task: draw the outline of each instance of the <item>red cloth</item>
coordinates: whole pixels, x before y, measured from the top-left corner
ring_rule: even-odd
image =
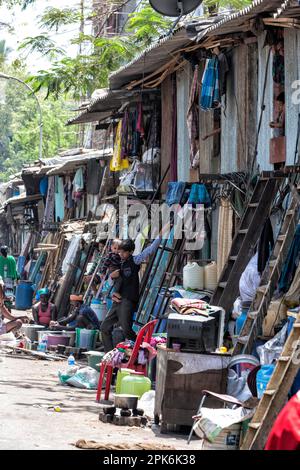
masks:
[[[300,450],[300,391],[294,397],[292,397],[280,413],[277,418],[271,431],[264,450]]]

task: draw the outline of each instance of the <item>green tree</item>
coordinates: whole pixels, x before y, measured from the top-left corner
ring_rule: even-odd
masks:
[[[5,181],[13,174],[21,170],[24,164],[37,160],[39,155],[39,116],[36,101],[24,85],[18,83],[12,80],[0,79],[0,181]],[[46,102],[43,95],[39,95],[43,117],[43,132],[44,136],[43,143],[43,158],[49,158],[55,155],[61,150],[65,150],[77,145],[77,127],[67,128],[65,125],[67,120],[72,117],[72,110],[75,106],[72,102],[61,99],[56,100],[49,98]],[[26,79],[26,75],[19,69],[14,69],[9,66],[9,73],[22,79]],[[5,69],[7,73],[8,65]]]

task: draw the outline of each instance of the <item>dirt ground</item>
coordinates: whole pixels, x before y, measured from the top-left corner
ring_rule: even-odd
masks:
[[[122,427],[101,423],[98,418],[99,412],[99,406],[95,401],[96,391],[88,391],[60,385],[57,376],[57,371],[66,365],[62,362],[51,362],[34,359],[11,358],[0,354],[0,400],[1,404],[0,437],[0,449],[5,450],[52,450],[57,449],[61,450],[74,449],[73,444],[80,439],[89,440],[105,443],[127,444],[132,443],[148,443],[165,444],[179,450],[184,449],[196,450],[200,448],[200,441],[195,437],[189,447],[186,443],[187,436],[176,434],[161,435],[158,427],[140,428]],[[61,412],[53,411],[55,406],[60,406]]]

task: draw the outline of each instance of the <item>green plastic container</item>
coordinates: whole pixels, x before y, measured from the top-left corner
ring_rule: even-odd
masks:
[[[94,369],[98,372],[100,372],[100,368],[99,364],[101,363],[103,358],[105,354],[104,352],[91,351],[87,353],[84,353],[87,355],[88,359],[88,365]]]
[[[124,377],[121,382],[121,389],[120,393],[127,395],[136,395],[140,398],[147,392],[151,390],[151,380],[147,377],[145,377],[142,373],[134,372],[129,375]]]
[[[80,348],[90,350],[94,350],[96,345],[97,337],[98,339],[99,331],[97,330],[90,330],[78,328],[76,328],[76,348]]]
[[[124,377],[128,376],[134,372],[134,371],[135,370],[131,369],[122,368],[118,370],[116,385],[116,394],[121,394],[121,384]]]

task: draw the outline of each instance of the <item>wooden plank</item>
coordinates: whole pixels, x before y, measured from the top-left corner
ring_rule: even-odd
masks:
[[[295,360],[297,353],[295,346],[299,341],[300,337],[300,332],[298,328],[293,328],[285,344],[281,355],[271,378],[268,384],[266,391],[260,401],[246,435],[241,448],[243,450],[263,450],[265,446],[267,439],[276,418],[286,402],[287,397],[296,376],[299,370],[299,365],[297,360]],[[300,321],[300,314],[297,315],[296,326]]]
[[[171,162],[172,153],[173,125],[173,95],[174,91],[173,86],[173,80],[172,76],[168,76],[162,84],[161,91],[161,110],[162,114],[161,127],[161,174],[164,174],[168,166]],[[163,194],[167,192],[168,177],[163,184],[161,189]]]
[[[242,349],[241,342],[237,343],[234,349],[234,354],[247,353],[251,353],[255,338],[262,326],[263,319],[268,313],[268,308],[281,273],[282,266],[286,258],[290,246],[294,237],[294,234],[298,220],[298,207],[299,209],[298,193],[294,191],[292,201],[288,213],[292,210],[293,214],[292,218],[286,216],[283,222],[281,230],[275,244],[272,256],[277,256],[271,262],[271,267],[267,265],[261,279],[261,284],[258,289],[254,300],[251,306],[245,323],[240,334],[244,337],[247,336],[249,339]],[[256,314],[254,318],[251,314],[254,311]]]
[[[269,179],[267,182],[262,184],[259,182],[256,187],[251,201],[256,200],[258,197],[260,201],[259,207],[252,209],[253,215],[251,216],[249,210],[246,210],[240,226],[247,225],[247,233],[245,233],[242,240],[238,240],[241,235],[237,234],[233,241],[231,251],[228,260],[232,256],[233,252],[237,252],[237,258],[233,266],[228,262],[225,267],[220,278],[218,286],[211,300],[212,305],[222,306],[227,313],[231,310],[234,300],[238,295],[240,278],[247,265],[250,260],[260,236],[261,232],[270,210],[270,205],[277,191],[278,184],[275,179]],[[219,287],[221,282],[227,282],[226,290],[223,293]],[[245,223],[249,217],[249,225]]]

